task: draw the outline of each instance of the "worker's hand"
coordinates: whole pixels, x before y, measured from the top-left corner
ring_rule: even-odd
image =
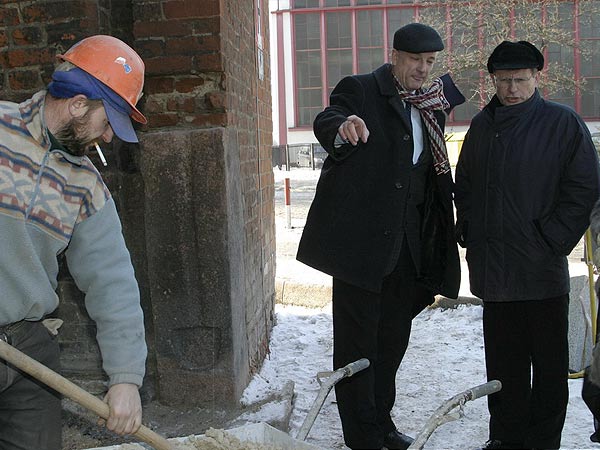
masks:
[[[366,143],[370,133],[366,126],[365,122],[359,117],[355,115],[351,115],[338,127],[338,132],[341,137],[353,145],[358,145],[359,139],[364,143]]]
[[[141,401],[137,385],[126,383],[111,385],[104,399],[109,407],[109,417],[105,424],[108,430],[120,435],[126,435],[135,433],[140,428],[142,421],[142,412]],[[104,421],[100,419],[99,424],[104,426]]]

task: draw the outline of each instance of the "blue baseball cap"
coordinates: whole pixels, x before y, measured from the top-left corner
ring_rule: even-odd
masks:
[[[131,121],[130,116],[132,113],[132,109],[126,101],[107,86],[80,68],[75,67],[67,71],[55,71],[52,76],[52,80],[48,86],[48,90],[53,97],[62,98],[70,98],[80,94],[85,95],[88,99],[95,100],[102,100],[111,127],[118,138],[126,142],[133,143],[139,142]]]

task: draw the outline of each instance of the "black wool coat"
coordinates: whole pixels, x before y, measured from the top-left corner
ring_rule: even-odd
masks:
[[[571,108],[543,99],[537,90],[529,100],[513,106],[501,106],[496,96],[473,120],[464,141],[456,170],[456,200],[459,242],[467,249],[471,293],[488,302],[539,300],[568,294],[570,286],[567,256],[574,248],[590,223],[590,212],[600,193],[600,174],[597,155],[587,126]]]
[[[451,174],[436,175],[429,158],[424,201],[417,205],[412,204],[410,184],[411,180],[413,139],[409,120],[391,75],[390,67],[387,63],[371,73],[347,77],[340,81],[332,93],[329,106],[317,116],[314,122],[315,135],[329,155],[324,164],[300,243],[297,256],[298,260],[347,283],[375,292],[380,292],[383,278],[391,272],[398,257],[408,223],[419,224],[417,236],[413,236],[421,250],[418,280],[426,293],[425,304],[431,303],[435,294],[457,298],[460,281],[460,266],[454,232],[454,218],[452,204],[453,183]],[[336,149],[334,143],[339,127],[352,113],[362,118],[370,132],[367,142],[353,146],[347,143]],[[445,113],[436,111],[437,120],[443,131],[445,122]],[[426,144],[423,152],[431,152],[425,135]]]

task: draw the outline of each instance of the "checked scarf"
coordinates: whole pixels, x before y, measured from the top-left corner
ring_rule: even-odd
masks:
[[[431,86],[425,89],[421,88],[413,92],[405,91],[401,86],[392,71],[392,75],[399,95],[403,101],[407,102],[416,107],[419,111],[429,137],[430,138],[431,150],[434,161],[434,168],[437,174],[439,175],[450,171],[450,167],[444,135],[433,113],[434,110],[443,110],[447,109],[451,106],[443,94],[443,83],[440,78],[436,78]]]

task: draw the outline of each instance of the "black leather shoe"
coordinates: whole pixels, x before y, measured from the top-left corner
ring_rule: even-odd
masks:
[[[413,443],[414,439],[396,430],[395,430],[388,433],[384,438],[383,443],[384,447],[390,450],[406,450]]]

